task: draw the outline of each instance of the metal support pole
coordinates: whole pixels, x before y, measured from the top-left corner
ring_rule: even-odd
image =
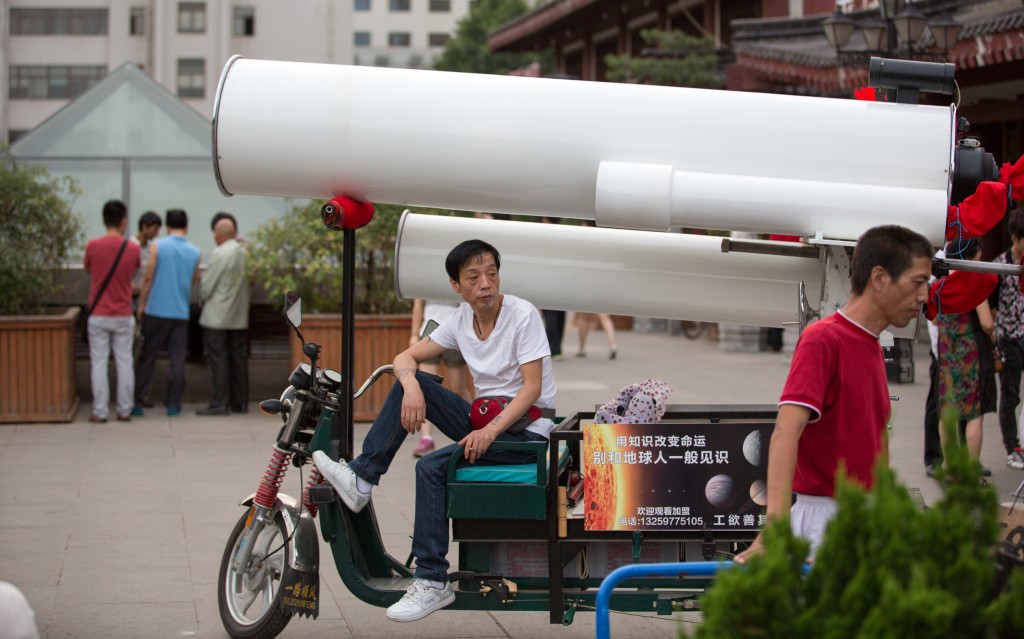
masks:
[[[347,228],[343,230],[342,314],[341,369],[342,375],[340,405],[339,415],[343,431],[342,435],[343,439],[338,444],[344,447],[339,451],[343,459],[352,460],[354,451],[354,397],[354,339],[355,277],[356,229]]]

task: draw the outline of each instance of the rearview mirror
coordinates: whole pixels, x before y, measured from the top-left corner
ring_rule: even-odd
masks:
[[[290,291],[286,293],[285,310],[287,320],[294,328],[298,328],[301,324],[302,315],[301,308],[301,298],[298,293]]]
[[[431,319],[426,322],[420,336],[420,340],[430,335],[440,324],[436,321]]]

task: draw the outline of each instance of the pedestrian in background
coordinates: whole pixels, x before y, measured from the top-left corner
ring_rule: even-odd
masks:
[[[108,421],[110,396],[107,364],[113,351],[117,378],[116,391],[116,412],[118,421],[129,421],[132,410],[135,381],[132,347],[135,323],[132,311],[132,280],[140,265],[140,249],[125,237],[128,222],[126,206],[120,200],[110,200],[104,204],[102,213],[106,234],[88,242],[83,261],[84,268],[90,276],[89,312],[87,326],[89,345],[93,402],[90,422],[103,423]]]
[[[546,335],[551,353],[552,360],[558,360],[562,359],[562,345],[566,316],[565,310],[546,310],[540,310],[544,321]],[[545,216],[541,218],[541,223],[548,224],[560,224],[562,218]]]
[[[943,462],[943,454],[939,430],[939,405],[938,372],[939,332],[937,324],[933,321],[927,321],[930,345],[929,384],[929,390],[926,398],[924,420],[924,461],[926,474],[930,477],[935,477]],[[934,254],[937,259],[945,259],[945,252],[941,249]],[[930,279],[930,284],[936,279],[933,275]]]
[[[162,221],[159,215],[153,211],[147,211],[139,217],[137,234],[131,237],[130,241],[136,244],[140,250],[141,264],[133,279],[132,285],[133,305],[133,313],[137,308],[137,299],[141,291],[142,281],[148,261],[150,243],[156,240],[162,226]]]
[[[575,357],[586,357],[586,343],[588,335],[595,321],[599,322],[607,338],[609,350],[608,359],[613,360],[617,358],[617,352],[614,325],[609,314],[601,313],[597,314],[591,313],[577,312],[576,317],[578,324],[579,347]]]
[[[973,311],[958,314],[944,313],[937,316],[936,320],[939,330],[939,398],[940,414],[951,407],[958,414],[967,449],[972,459],[979,460],[983,439],[983,417],[986,412],[996,412],[996,391],[994,366],[992,352],[995,335],[995,327],[988,301],[984,300]],[[981,246],[975,238],[964,240],[956,240],[947,244],[945,251],[947,258],[966,260],[981,260]],[[939,433],[944,452],[947,444],[944,430],[940,428]]]
[[[586,357],[586,343],[588,335],[595,321],[599,322],[607,338],[609,349],[608,359],[613,360],[617,358],[617,350],[614,326],[609,314],[601,313],[597,314],[581,312],[576,312],[576,318],[578,329],[579,347],[574,357]],[[582,225],[586,227],[594,227],[595,223],[590,220],[584,220]]]
[[[999,400],[998,415],[1003,444],[1007,454],[1007,467],[1024,470],[1024,452],[1020,447],[1017,412],[1021,400],[1020,395],[1021,374],[1024,367],[1024,296],[1020,289],[1020,276],[1000,276],[996,294],[992,297],[995,305],[995,330],[999,353],[1002,357],[1002,369],[999,373]],[[1024,251],[1024,209],[1012,211],[1008,224],[1011,245],[1006,251],[994,259],[993,263],[1008,264],[1020,264]]]
[[[170,364],[169,368],[166,407],[168,416],[175,416],[181,413],[181,402],[185,385],[184,365],[188,338],[189,303],[192,286],[198,281],[200,249],[187,240],[188,216],[184,210],[172,209],[167,211],[165,218],[168,235],[152,244],[138,304],[137,316],[142,322],[143,352],[136,366],[136,386],[134,415],[144,415],[143,399],[148,396],[159,349],[166,344]]]
[[[214,238],[216,243],[200,285],[201,297],[203,304],[198,324],[203,328],[205,351],[212,378],[211,397],[208,407],[196,411],[200,415],[226,415],[230,412],[247,413],[248,397],[248,354],[247,331],[249,323],[250,296],[246,252],[236,239],[237,231],[234,217],[227,214],[214,223]]]
[[[144,275],[147,266],[151,243],[155,241],[163,224],[160,215],[153,211],[147,211],[139,218],[137,234],[132,237],[131,241],[139,246],[141,262],[132,283],[132,314],[134,318],[138,308],[138,298],[140,294]],[[134,360],[138,361],[141,355],[143,341],[141,333],[141,322],[135,322],[133,352]],[[143,407],[149,407],[153,406],[147,397],[143,399]]]

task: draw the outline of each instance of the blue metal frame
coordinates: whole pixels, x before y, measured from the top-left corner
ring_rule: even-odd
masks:
[[[620,567],[608,574],[603,581],[598,592],[596,602],[596,639],[610,639],[610,615],[609,606],[613,590],[618,584],[627,579],[656,576],[678,576],[682,575],[699,576],[714,576],[719,570],[731,568],[735,562],[728,561],[722,562],[707,561],[703,562],[684,562],[649,564],[633,564]]]

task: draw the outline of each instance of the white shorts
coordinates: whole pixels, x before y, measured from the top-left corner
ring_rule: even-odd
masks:
[[[811,545],[809,559],[813,559],[821,543],[827,525],[836,513],[837,505],[835,499],[829,497],[798,494],[796,500],[791,509],[791,528],[794,536],[807,540]]]

